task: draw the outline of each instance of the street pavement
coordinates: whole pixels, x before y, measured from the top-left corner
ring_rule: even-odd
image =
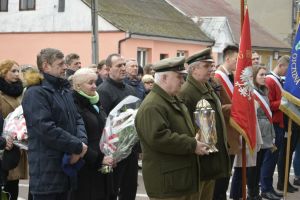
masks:
[[[136,200],[147,200],[149,199],[145,191],[144,185],[143,182],[142,174],[141,170],[139,170],[138,183],[138,192],[137,190]],[[28,182],[27,180],[25,181],[20,181],[19,187],[20,189],[19,196],[18,200],[27,200],[28,188]],[[295,193],[288,193],[287,200],[299,200],[300,198],[300,191],[299,191]],[[277,184],[277,172],[275,172],[274,177],[274,184]],[[290,179],[291,183],[293,183],[293,170],[291,170],[291,174]],[[275,185],[274,188],[276,188]]]

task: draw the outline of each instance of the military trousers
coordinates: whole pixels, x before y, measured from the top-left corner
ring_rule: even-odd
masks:
[[[191,194],[178,197],[164,198],[150,198],[150,200],[199,200],[199,194],[198,192],[196,193]]]
[[[199,200],[212,200],[213,198],[215,183],[217,181],[213,180],[207,180],[205,181],[201,181],[200,183]]]

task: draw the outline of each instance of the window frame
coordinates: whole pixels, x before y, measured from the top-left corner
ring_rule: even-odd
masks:
[[[168,58],[169,58],[169,54],[165,53],[160,53],[159,55],[159,59],[162,60]]]
[[[149,53],[149,49],[145,48],[138,48],[137,51],[137,57],[138,65],[142,66],[143,67],[147,64],[148,54]],[[140,55],[139,57],[139,53],[140,51]]]
[[[28,8],[28,1],[30,0],[19,0],[19,11],[29,11],[36,10],[36,0],[32,0],[33,2],[33,8]],[[22,1],[26,1],[26,8],[21,8],[22,2]]]
[[[188,53],[188,51],[186,50],[177,50],[176,57],[180,57],[183,56],[187,57]]]

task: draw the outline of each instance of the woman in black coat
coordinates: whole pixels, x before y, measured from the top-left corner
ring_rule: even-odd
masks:
[[[111,190],[113,187],[111,186],[112,174],[103,174],[99,171],[102,165],[112,165],[113,161],[112,157],[106,156],[100,151],[99,144],[106,119],[106,115],[99,102],[99,96],[96,90],[96,85],[97,75],[92,69],[82,68],[75,73],[72,78],[74,91],[73,95],[76,106],[84,121],[88,140],[88,149],[86,155],[84,156],[85,164],[78,174],[78,187],[72,196],[74,200],[105,200],[110,198]]]
[[[13,145],[13,141],[10,139],[2,137],[2,133],[4,122],[4,120],[1,113],[0,114],[0,150],[9,149],[11,149]],[[0,159],[0,194],[2,194],[2,188],[5,184],[5,180],[7,175],[7,172],[3,171],[2,168],[2,162]],[[0,196],[0,200],[2,199],[2,196]]]

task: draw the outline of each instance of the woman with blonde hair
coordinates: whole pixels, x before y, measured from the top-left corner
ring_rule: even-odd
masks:
[[[113,187],[112,187],[111,183],[112,174],[102,174],[99,170],[102,165],[112,165],[113,161],[112,157],[106,156],[100,151],[99,144],[105,124],[106,119],[106,115],[99,101],[99,95],[96,90],[96,84],[97,76],[94,70],[87,68],[81,68],[75,72],[72,78],[74,91],[73,95],[76,106],[83,119],[84,122],[88,140],[88,150],[84,157],[85,164],[78,174],[78,188],[72,195],[74,200],[102,200],[109,199]]]
[[[147,94],[152,90],[154,83],[154,78],[153,76],[149,74],[145,74],[142,78],[142,81],[144,85],[145,91],[146,95]]]
[[[23,86],[21,81],[19,77],[20,70],[19,66],[17,62],[13,60],[5,60],[0,63],[0,111],[3,117],[6,118],[8,114],[14,111],[21,103],[22,96],[23,92]],[[8,171],[7,180],[5,184],[4,190],[10,194],[12,200],[17,200],[18,196],[19,188],[18,190],[19,179],[28,179],[27,155],[25,151],[18,148],[15,150],[13,146],[14,151],[20,151],[20,158],[17,167],[13,168]]]

